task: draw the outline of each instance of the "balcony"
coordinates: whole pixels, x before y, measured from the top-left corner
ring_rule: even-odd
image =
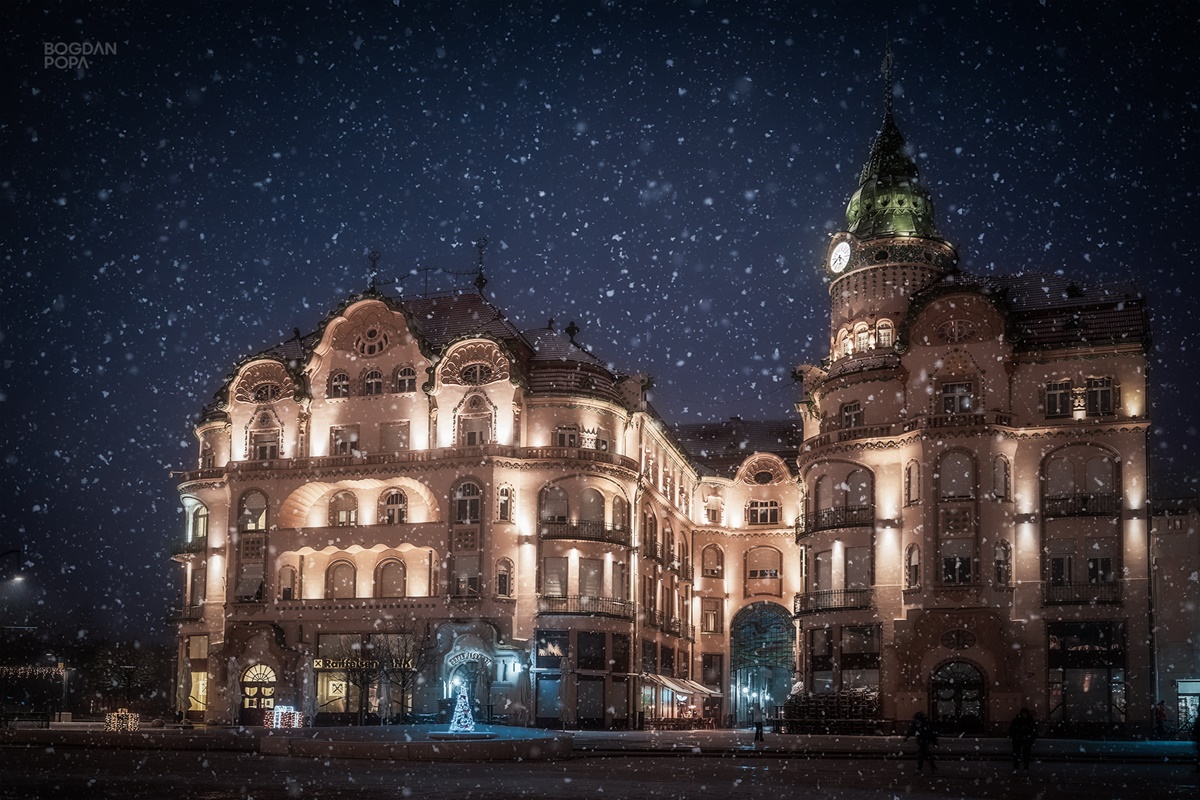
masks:
[[[805,514],[802,519],[797,519],[796,540],[819,531],[853,527],[873,527],[875,518],[875,506],[871,505],[849,506],[821,509],[815,512]]]
[[[634,620],[635,610],[631,602],[615,598],[584,596],[541,596],[538,600],[538,615],[578,615],[601,616],[629,620]]]
[[[873,601],[873,588],[861,588],[859,589],[831,590],[797,594],[794,599],[794,615],[799,616],[827,611],[871,609]]]
[[[678,560],[674,553],[669,552],[664,555],[664,562],[668,571],[674,573],[679,576],[681,580],[691,582],[694,577],[694,569],[691,564]]]
[[[256,473],[264,471],[293,471],[297,470],[338,472],[350,469],[358,469],[365,465],[389,465],[425,464],[456,459],[485,460],[492,458],[531,460],[578,461],[616,466],[636,475],[640,468],[636,460],[607,451],[576,447],[521,447],[498,444],[489,444],[480,446],[440,448],[392,453],[370,453],[261,460],[232,461],[223,467],[182,471],[171,473],[183,483],[200,480],[218,480],[233,475]]]
[[[1122,601],[1122,581],[1117,581],[1103,582],[1065,583],[1042,582],[1042,606],[1065,605],[1120,605]]]
[[[679,618],[667,618],[662,628],[667,634],[694,641],[695,635],[695,630],[694,625],[684,624]]]
[[[202,554],[206,552],[208,542],[206,537],[200,537],[192,540],[182,539],[177,539],[171,542],[170,549],[171,557],[175,557],[187,555]]]
[[[662,612],[651,609],[647,609],[643,611],[643,624],[646,629],[662,629],[664,626],[664,617]]]
[[[180,608],[174,608],[170,610],[168,617],[169,621],[177,624],[202,620],[204,615],[204,609],[203,605],[193,605]]]
[[[1048,496],[1043,499],[1043,513],[1045,518],[1076,517],[1093,517],[1097,516],[1112,517],[1119,516],[1121,511],[1120,495],[1107,491],[1106,493],[1077,493]]]
[[[1012,414],[999,411],[988,411],[990,412],[938,414],[921,415],[913,417],[903,423],[902,430],[906,433],[914,430],[971,427],[981,427],[990,425],[1005,426],[1012,426]]]
[[[628,528],[610,525],[597,521],[578,520],[580,521],[540,521],[539,526],[540,535],[543,540],[576,540],[595,541],[621,545],[627,547],[631,546],[631,533]]]
[[[655,537],[643,537],[640,550],[641,557],[660,562],[663,560],[663,552],[661,544]]]

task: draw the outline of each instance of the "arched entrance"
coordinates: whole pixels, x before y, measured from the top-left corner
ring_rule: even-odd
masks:
[[[274,708],[276,675],[273,669],[263,664],[257,664],[246,669],[241,676],[242,701],[239,712],[239,723],[244,726],[262,726],[265,714]]]
[[[794,652],[795,630],[791,614],[783,607],[771,602],[759,602],[744,608],[735,615],[730,626],[731,682],[730,711],[736,724],[748,724],[750,706],[756,702],[760,703],[765,715],[773,715],[776,706],[782,706],[790,692],[794,673]]]
[[[932,673],[930,687],[931,715],[940,733],[980,733],[984,730],[985,678],[977,666],[965,661],[953,661],[943,664]]]

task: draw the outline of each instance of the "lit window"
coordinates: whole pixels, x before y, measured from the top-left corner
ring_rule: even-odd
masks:
[[[456,491],[455,497],[456,523],[478,523],[480,518],[482,491],[478,484],[471,482],[467,482],[460,485]]]
[[[206,538],[208,531],[209,513],[207,508],[203,505],[199,505],[193,511],[191,517],[191,527],[189,540],[193,541]]]
[[[383,376],[381,372],[377,370],[370,370],[364,377],[363,394],[367,396],[375,396],[383,394]]]
[[[973,410],[973,384],[969,382],[954,382],[943,384],[941,388],[942,406],[942,413],[946,414],[969,413]]]
[[[877,341],[878,348],[889,348],[893,346],[894,340],[894,329],[890,322],[884,321],[879,324],[876,335]]]
[[[701,629],[703,633],[723,633],[723,627],[722,600],[715,598],[701,598]]]
[[[840,349],[843,355],[851,355],[853,351],[853,343],[850,337],[847,333],[843,332],[840,341]]]
[[[869,348],[869,332],[867,328],[862,327],[855,331],[855,351],[861,353],[866,352]]]
[[[779,521],[779,505],[777,501],[769,501],[753,500],[748,504],[747,519],[749,525],[777,525]]]
[[[401,490],[391,490],[384,495],[384,503],[382,521],[388,525],[404,524],[407,520],[407,497]]]
[[[332,499],[329,507],[330,525],[338,527],[346,527],[356,525],[358,505],[355,495],[347,491],[336,494]]]

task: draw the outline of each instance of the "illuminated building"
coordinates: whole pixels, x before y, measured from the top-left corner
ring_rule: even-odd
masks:
[[[200,718],[254,720],[276,701],[341,720],[360,706],[390,718],[405,709],[408,695],[351,673],[376,669],[386,637],[428,635],[432,653],[407,709],[442,716],[462,685],[482,713],[519,723],[625,728],[644,718],[744,719],[750,702],[783,708],[788,697],[870,697],[872,719],[893,720],[931,711],[944,731],[1001,731],[1023,705],[1056,730],[1099,733],[1143,727],[1153,694],[1149,622],[1147,479],[1147,312],[1142,298],[1128,286],[1088,286],[1057,275],[973,276],[958,270],[956,249],[935,230],[932,205],[889,109],[826,261],[831,317],[828,359],[796,370],[803,389],[794,420],[667,426],[648,403],[646,382],[617,372],[576,342],[576,328],[519,330],[479,292],[395,298],[373,288],[344,302],[317,329],[241,362],[197,423],[198,465],[179,481],[188,534],[174,549],[186,571],[180,673]]]

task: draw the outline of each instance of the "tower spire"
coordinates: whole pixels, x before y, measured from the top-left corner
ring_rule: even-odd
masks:
[[[477,266],[476,275],[474,283],[478,291],[482,295],[487,282],[483,269],[484,253],[488,245],[488,241],[486,237],[482,237],[475,242],[477,253]]]
[[[885,94],[885,117],[891,117],[893,112],[894,94],[894,78],[893,74],[894,60],[894,55],[890,46],[890,38],[885,44],[885,51],[881,65],[881,74],[883,79]]]

